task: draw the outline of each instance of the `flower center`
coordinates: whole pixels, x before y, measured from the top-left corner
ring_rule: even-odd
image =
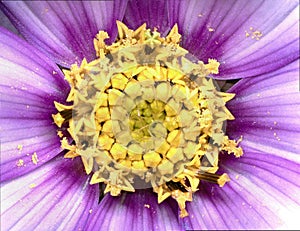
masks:
[[[149,98],[147,101],[144,100],[137,105],[130,113],[129,122],[130,129],[131,131],[131,135],[137,142],[142,143],[147,143],[150,139],[151,136],[157,139],[162,139],[166,138],[167,133],[167,129],[170,130],[164,125],[167,125],[166,116],[166,112],[165,110],[166,104],[159,100]],[[173,122],[177,124],[176,121]]]
[[[159,203],[170,196],[176,199],[181,210],[180,217],[188,216],[185,206],[185,201],[192,201],[192,193],[198,190],[199,180],[205,180],[223,186],[229,179],[226,174],[217,176],[219,152],[224,151],[234,154],[238,157],[242,155],[242,150],[235,141],[229,139],[225,134],[224,128],[226,120],[234,118],[225,106],[226,102],[233,98],[233,94],[218,92],[209,74],[218,73],[219,63],[211,58],[207,65],[200,61],[192,63],[190,55],[187,51],[179,46],[180,36],[176,24],[167,37],[162,38],[157,31],[151,31],[143,25],[135,31],[129,30],[122,22],[117,22],[119,34],[119,39],[111,45],[106,45],[104,41],[108,36],[106,32],[100,31],[94,41],[96,52],[99,58],[89,63],[84,59],[80,67],[73,65],[70,71],[64,72],[71,88],[67,101],[72,103],[70,107],[55,102],[58,113],[52,117],[59,128],[58,134],[62,139],[62,148],[70,151],[64,157],[69,158],[80,156],[87,174],[93,173],[90,184],[102,183],[106,184],[105,193],[109,192],[114,196],[119,196],[122,190],[133,192],[137,189],[152,187],[157,194]],[[74,142],[69,144],[70,136]]]

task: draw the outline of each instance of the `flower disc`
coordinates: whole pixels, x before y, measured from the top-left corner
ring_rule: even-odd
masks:
[[[62,139],[62,147],[69,150],[65,157],[72,158],[81,156],[87,174],[93,172],[91,184],[103,182],[107,185],[105,191],[115,196],[119,195],[122,190],[133,192],[137,189],[152,188],[158,195],[158,203],[170,196],[176,199],[181,210],[181,217],[186,216],[185,201],[192,201],[192,193],[198,190],[200,179],[217,183],[222,187],[229,179],[226,174],[220,176],[215,174],[218,169],[218,156],[221,149],[239,156],[243,153],[235,141],[229,140],[224,130],[226,120],[234,118],[225,106],[226,102],[233,98],[233,94],[219,92],[209,75],[218,72],[219,62],[210,58],[208,64],[198,61],[185,50],[179,46],[180,37],[176,25],[166,38],[161,38],[158,32],[146,30],[144,24],[135,31],[129,30],[125,25],[118,22],[119,40],[108,47],[103,41],[108,37],[106,32],[100,31],[94,42],[97,54],[99,58],[89,63],[84,59],[80,67],[72,66],[71,71],[65,71],[65,75],[71,86],[71,90],[67,100],[74,105],[68,106],[55,103],[59,113],[53,116],[55,123],[60,127],[68,122],[67,131],[73,140],[73,144],[69,144],[67,137],[61,130],[58,134]]]

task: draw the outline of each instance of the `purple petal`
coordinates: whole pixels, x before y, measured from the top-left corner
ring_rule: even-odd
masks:
[[[299,180],[300,170],[300,165],[293,162],[269,153],[247,152],[244,156],[239,159],[235,158],[221,159],[221,169],[229,174],[231,181],[222,188],[203,183],[200,188],[199,192],[194,196],[194,201],[186,205],[190,215],[182,221],[187,229],[248,229],[258,229],[262,230],[269,229],[297,229],[300,225],[298,217],[300,210],[300,184]]]
[[[275,72],[251,79],[244,79],[237,83],[230,91],[236,93],[236,97],[228,103],[228,107],[235,117],[235,120],[228,122],[227,132],[231,137],[236,138],[243,136],[242,147],[248,151],[263,152],[273,153],[274,156],[282,157],[300,163],[299,157],[300,149],[300,104],[299,81],[299,64],[297,61]]]
[[[297,217],[300,211],[300,163],[299,159],[300,147],[299,143],[300,137],[300,94],[298,89],[299,63],[294,62],[274,72],[254,78],[249,78],[241,80],[231,88],[230,92],[236,93],[236,97],[227,105],[237,119],[228,123],[227,132],[231,137],[237,139],[243,134],[243,140],[241,144],[244,150],[244,155],[239,159],[223,154],[220,159],[220,170],[229,174],[231,181],[222,188],[203,183],[194,201],[187,206],[190,216],[183,221],[183,225],[188,229],[273,229],[277,228],[288,229],[298,228],[300,223]]]
[[[90,186],[88,183],[89,179],[83,169],[80,157],[74,160],[66,159],[59,157],[47,163],[41,167],[24,176],[1,185],[1,220],[4,221],[1,225],[2,230],[84,230],[89,218],[94,216],[95,212],[99,207],[97,203],[98,199],[98,185]]]
[[[4,29],[0,29],[0,48],[1,52],[0,57],[1,62],[0,73],[0,77],[1,110],[0,114],[1,144],[1,182],[24,174],[39,166],[56,155],[61,151],[59,139],[56,134],[56,128],[50,115],[55,112],[54,101],[62,101],[66,98],[69,88],[59,68],[50,60],[30,45],[21,40],[20,38]],[[39,162],[32,161],[32,157],[36,153]]]
[[[174,201],[168,200],[160,205],[158,205],[156,195],[149,191],[138,191],[134,194],[128,193],[124,193],[119,197],[105,196],[99,205],[98,202],[98,195],[99,197],[98,185],[89,185],[89,178],[85,175],[80,158],[72,160],[58,157],[32,172],[26,175],[2,185],[1,188],[1,218],[6,221],[3,225],[2,230],[44,230],[46,226],[48,230],[147,230],[180,230],[176,216],[177,214],[177,206]]]
[[[6,15],[0,10],[0,26],[1,26],[5,28],[6,28],[12,32],[16,34],[18,34],[18,31],[17,30],[12,24]]]
[[[135,29],[142,25],[143,23],[147,23],[147,27],[152,29],[157,28],[160,33],[165,36],[170,29],[170,25],[168,21],[167,12],[167,8],[166,1],[162,0],[144,1],[139,1],[129,0],[128,5],[125,12],[124,21],[126,25],[130,28]]]
[[[90,61],[95,58],[95,53],[93,45],[93,39],[100,30],[106,30],[111,38],[110,42],[115,40],[117,34],[116,19],[121,20],[124,14],[127,2],[120,0],[118,1],[43,1],[35,2],[31,1],[23,2],[19,2],[13,1],[3,2],[2,8],[16,27],[21,33],[30,43],[43,51],[48,55],[56,62],[63,66],[69,66],[76,62],[80,62],[85,57]]]
[[[92,230],[96,227],[102,227],[97,230],[118,230],[122,231],[141,230],[182,230],[179,225],[177,218],[177,207],[176,202],[171,199],[167,200],[161,204],[157,204],[157,195],[149,190],[139,190],[134,193],[125,193],[119,197],[114,197],[108,196],[101,202],[101,206],[87,228],[88,230]]]
[[[215,58],[221,62],[220,73],[216,78],[226,79],[241,78],[263,74],[278,69],[295,60],[299,57],[299,44],[298,40],[299,34],[298,30],[299,26],[298,5],[298,1],[289,1],[282,4],[282,0],[270,1],[249,1],[245,0],[215,1],[172,1],[168,1],[168,8],[170,21],[171,25],[177,23],[180,31],[183,35],[182,45],[201,60],[207,61],[208,58]],[[251,37],[255,31],[261,32],[262,36],[257,39]],[[249,36],[245,35],[249,32]]]

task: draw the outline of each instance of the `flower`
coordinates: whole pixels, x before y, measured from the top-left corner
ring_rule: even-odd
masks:
[[[299,209],[299,127],[298,58],[299,60],[297,2],[289,1],[284,5],[279,1],[225,1],[179,1],[159,1],[155,4],[145,1],[116,2],[59,2],[1,2],[1,6],[20,33],[31,45],[6,30],[1,29],[1,102],[1,213],[3,229],[71,230],[76,229],[118,229],[121,223],[123,229],[217,229],[298,227],[295,217]],[[226,171],[232,180],[222,188],[206,183],[201,184],[191,203],[187,203],[188,217],[179,220],[177,203],[168,199],[158,205],[156,196],[149,190],[138,190],[134,193],[123,193],[115,199],[107,194],[98,206],[99,188],[87,184],[91,178],[84,173],[81,161],[76,158],[72,161],[64,158],[51,116],[56,110],[52,102],[64,103],[70,89],[56,63],[66,68],[75,62],[80,63],[85,56],[89,62],[95,58],[92,41],[99,30],[108,30],[111,44],[117,36],[116,19],[121,20],[134,29],[146,22],[151,29],[155,27],[165,36],[176,22],[182,38],[182,46],[199,59],[207,62],[209,58],[215,58],[221,63],[219,73],[215,78],[223,80],[240,79],[229,91],[237,95],[228,105],[236,119],[228,124],[226,133],[236,140],[242,135],[244,156],[237,160],[230,156],[220,155],[220,171]]]

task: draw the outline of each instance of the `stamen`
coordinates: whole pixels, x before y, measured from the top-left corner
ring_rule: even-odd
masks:
[[[225,173],[221,175],[218,175],[214,173],[204,172],[200,172],[202,173],[197,173],[196,176],[197,177],[201,180],[207,181],[212,183],[219,184],[220,187],[223,187],[225,183],[230,181],[230,180],[227,174]]]
[[[72,117],[72,109],[66,109],[62,111],[61,110],[60,114],[64,119],[65,120],[67,121],[71,119]]]
[[[170,181],[166,183],[167,187],[172,191],[179,190],[183,192],[188,192],[187,188],[186,190],[186,185],[185,187],[182,183],[178,182]]]
[[[96,36],[96,37],[93,42],[94,42],[94,49],[95,47],[97,57],[104,58],[105,56],[105,51],[106,53],[105,47],[106,49],[106,45],[104,41],[105,40],[109,38],[109,37],[107,33],[108,32],[100,31]]]

